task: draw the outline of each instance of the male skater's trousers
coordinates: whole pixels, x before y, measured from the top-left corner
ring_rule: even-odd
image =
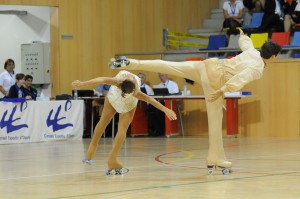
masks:
[[[154,72],[164,73],[189,79],[202,84],[203,89],[206,97],[217,89],[220,89],[223,83],[223,75],[222,70],[219,69],[218,65],[221,62],[217,59],[210,59],[203,61],[175,62],[171,62],[159,60],[133,60],[129,59],[130,63],[128,66],[119,68],[119,69],[130,70],[141,70],[145,71]],[[207,114],[208,118],[209,136],[209,147],[207,159],[207,165],[214,165],[230,167],[231,163],[226,161],[226,158],[223,145],[222,132],[223,106],[223,97],[219,97],[218,99],[213,102],[208,102],[206,99]]]

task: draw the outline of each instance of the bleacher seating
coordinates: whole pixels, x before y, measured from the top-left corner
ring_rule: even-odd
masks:
[[[225,47],[227,43],[227,39],[225,34],[221,34],[219,35],[210,35],[209,37],[208,46],[207,48],[203,48],[199,49],[200,51],[203,50],[217,50],[222,47]]]
[[[300,32],[295,32],[294,35],[292,42],[288,45],[285,45],[284,48],[296,47],[300,47]]]
[[[226,44],[218,45],[216,40],[213,41],[214,35],[219,35],[222,28],[222,23],[224,19],[222,6],[224,1],[219,3],[219,9],[211,9],[211,15],[209,19],[204,19],[202,25],[201,29],[190,29],[188,33],[196,35],[205,35],[210,36],[210,39],[206,41],[207,49],[206,47],[194,48],[192,47],[188,49],[182,48],[183,56],[173,55],[166,55],[168,60],[183,60],[191,55],[196,56],[200,56],[205,58],[214,57],[225,57],[234,56],[240,53],[242,49],[239,49],[238,42],[239,35],[230,35],[227,39]],[[261,32],[259,28],[261,24],[262,20],[264,14],[259,12],[250,13],[246,8],[245,12],[245,16],[248,16],[244,20],[244,24],[242,28],[245,34],[249,35],[253,41],[255,48],[260,49],[263,43],[269,39],[270,39],[280,44],[284,48],[281,52],[278,57],[283,58],[291,58],[296,53],[300,52],[300,36],[297,40],[298,36],[296,32],[294,40],[291,32],[289,37],[287,33],[274,33],[271,29],[267,32]],[[226,34],[223,32],[224,36]],[[188,51],[190,53],[188,56]],[[299,26],[300,29],[300,23]]]
[[[283,47],[284,46],[288,45],[290,41],[290,32],[273,32],[271,36],[271,40],[274,42],[275,42],[281,46]]]
[[[259,28],[262,22],[262,20],[264,13],[258,12],[256,12],[252,14],[251,20],[251,24],[247,25],[243,25],[243,27],[241,28],[246,29],[252,29]]]
[[[255,49],[256,48],[258,49],[261,48],[264,43],[268,40],[268,33],[252,33],[250,36],[251,39],[253,43]]]
[[[233,34],[229,36],[228,45],[225,47],[218,48],[223,50],[230,49],[235,49],[239,50],[239,46],[238,42],[240,35],[238,35],[240,34],[236,35]]]

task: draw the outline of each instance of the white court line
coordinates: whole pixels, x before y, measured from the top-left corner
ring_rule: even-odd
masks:
[[[67,175],[81,174],[88,173],[103,172],[105,175],[105,171],[107,170],[94,170],[90,171],[76,172],[66,173],[52,174],[46,175],[30,176],[20,177],[4,178],[0,179],[0,181],[11,180],[19,180],[23,179],[38,178],[51,177]],[[148,165],[150,166],[144,166],[130,167],[129,172],[131,169],[140,168],[153,167],[158,166],[162,166],[160,165],[150,165],[152,166]]]

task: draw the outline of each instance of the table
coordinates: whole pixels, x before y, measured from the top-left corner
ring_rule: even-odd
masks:
[[[83,129],[83,101],[79,100],[61,100],[59,101],[26,101],[23,103],[0,102],[0,144],[35,142],[70,139],[73,140],[78,140],[82,139]]]
[[[238,100],[242,98],[251,96],[252,95],[248,92],[236,92],[232,93],[225,93],[226,107],[226,123],[227,129],[226,129],[228,137],[229,136],[237,136],[238,132]],[[178,113],[178,110],[175,103],[172,102],[175,100],[205,100],[205,96],[203,95],[186,96],[176,95],[173,95],[169,96],[152,96],[157,99],[164,100],[165,102],[165,106],[173,110]],[[178,121],[176,120],[169,120],[166,116],[165,119],[165,136],[169,137],[171,136],[178,135]],[[143,123],[146,119],[142,117],[137,117],[132,120],[132,125],[136,125],[136,123]],[[180,112],[178,115],[178,119],[180,120],[183,133],[184,135],[184,131],[183,127]],[[138,134],[139,129],[135,129],[134,135],[138,135],[139,133]],[[143,128],[141,131],[143,135],[144,134],[143,132]],[[138,105],[137,109],[141,108]]]

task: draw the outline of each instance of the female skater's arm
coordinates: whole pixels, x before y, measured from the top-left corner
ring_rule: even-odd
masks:
[[[104,77],[97,77],[99,78],[95,78],[90,80],[84,81],[76,80],[72,82],[72,86],[75,88],[83,87],[86,86],[90,86],[102,84],[105,84],[118,86],[118,84],[116,78]]]
[[[169,109],[168,108],[164,106],[153,98],[154,97],[151,97],[139,91],[139,92],[134,96],[140,100],[144,101],[151,104],[158,109],[164,112],[170,120],[176,120],[177,118],[176,114],[173,110]]]

